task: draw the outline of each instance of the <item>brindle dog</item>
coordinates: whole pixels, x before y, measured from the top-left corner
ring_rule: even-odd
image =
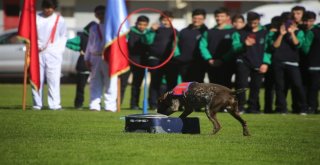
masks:
[[[166,115],[170,115],[178,110],[180,106],[184,106],[184,110],[180,117],[181,118],[185,118],[192,113],[194,109],[205,107],[205,112],[210,121],[213,123],[213,134],[216,134],[221,128],[221,127],[216,117],[216,113],[220,111],[225,109],[236,119],[242,124],[244,136],[250,136],[247,126],[246,122],[240,117],[238,109],[238,103],[236,99],[236,95],[240,93],[245,91],[247,89],[241,89],[233,91],[226,87],[217,84],[209,83],[197,83],[195,82],[191,84],[190,83],[188,91],[183,94],[185,95],[176,96],[170,91],[161,96],[158,101],[158,107],[157,112]]]

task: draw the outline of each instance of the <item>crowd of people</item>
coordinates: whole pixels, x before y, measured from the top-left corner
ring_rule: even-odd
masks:
[[[248,12],[245,20],[243,16],[239,14],[231,16],[227,8],[221,7],[214,11],[215,27],[209,28],[205,25],[206,13],[205,9],[195,9],[192,13],[192,23],[178,33],[177,43],[174,42],[174,35],[172,26],[169,22],[173,20],[173,14],[165,10],[159,19],[159,23],[152,24],[148,30],[149,18],[143,15],[138,17],[128,36],[129,55],[132,60],[148,66],[158,65],[167,59],[175,44],[177,45],[173,58],[162,68],[150,71],[151,77],[149,96],[149,104],[151,109],[156,108],[156,100],[164,91],[172,90],[179,82],[178,78],[180,75],[183,82],[203,82],[207,72],[210,83],[214,83],[237,89],[249,88],[249,97],[244,93],[238,95],[239,111],[247,113],[288,113],[286,98],[290,89],[292,94],[292,112],[304,115],[317,112],[320,69],[319,38],[320,26],[315,24],[316,14],[300,6],[295,6],[291,10],[273,18],[270,24],[264,26],[260,24],[260,14],[255,12]],[[144,75],[143,69],[131,65],[131,71],[133,79],[130,105],[132,109],[139,109],[139,96],[141,83]],[[265,86],[265,102],[264,107],[260,107],[259,96],[263,81]],[[122,76],[126,83],[129,72]],[[236,75],[235,83],[232,82],[232,75]],[[161,84],[165,84],[165,90]]]
[[[207,72],[210,83],[214,83],[237,89],[249,88],[249,97],[244,93],[238,95],[239,111],[247,113],[288,113],[286,98],[290,89],[292,97],[292,112],[304,115],[317,112],[320,75],[320,25],[315,24],[316,14],[300,6],[295,6],[291,10],[273,18],[269,24],[264,26],[260,24],[260,14],[255,12],[248,12],[245,19],[242,15],[238,14],[231,16],[229,10],[223,7],[214,10],[214,18],[217,25],[210,29],[205,25],[206,13],[205,9],[195,9],[192,13],[192,23],[180,31],[172,27],[173,13],[169,11],[163,11],[159,18],[159,23],[150,24],[149,18],[143,14],[139,16],[127,36],[130,59],[137,63],[148,66],[156,66],[164,62],[172,52],[174,45],[177,45],[173,56],[167,64],[158,69],[150,70],[151,78],[149,93],[149,109],[157,109],[157,98],[166,91],[172,90],[180,82],[203,82]],[[90,70],[90,110],[101,111],[101,98],[104,97],[105,110],[116,112],[116,81],[107,75],[108,64],[101,59],[104,44],[102,41],[105,6],[97,6],[94,11],[99,23],[92,22],[87,25],[82,35],[76,39],[68,40],[67,47],[81,52],[77,67],[78,73],[77,92],[74,105],[77,109],[83,107],[84,93],[84,88]],[[129,75],[132,74],[132,85],[130,99],[130,109],[140,109],[139,102],[141,87],[144,76],[144,69],[131,64],[130,71],[120,75],[121,83],[121,94],[123,99]],[[58,24],[56,41],[61,39],[61,43],[65,43],[63,19],[54,14],[54,10],[57,6],[56,0],[43,0],[42,6],[43,12],[39,16],[51,22],[43,25]],[[49,109],[61,109],[60,96],[57,76],[47,77],[49,89]],[[61,53],[61,51],[50,52],[54,47],[54,42],[49,42],[51,32],[43,32],[43,46],[41,50],[42,58],[50,58],[55,54]],[[40,96],[34,91],[34,109],[41,109],[42,105],[39,101]],[[265,88],[264,107],[261,107],[259,95],[263,83]],[[51,73],[50,69],[44,62],[42,70],[47,76]],[[235,83],[232,82],[232,75],[236,75]],[[51,15],[46,13],[46,9],[51,9]],[[175,40],[174,30],[178,36]],[[42,30],[39,25],[38,31]]]

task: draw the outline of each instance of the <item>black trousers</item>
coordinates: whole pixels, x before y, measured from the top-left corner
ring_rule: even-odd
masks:
[[[310,114],[311,113],[315,113],[317,112],[318,104],[318,94],[320,86],[320,71],[318,70],[308,70],[308,76],[307,85],[305,89],[307,90],[307,101]]]
[[[188,82],[196,82],[203,83],[204,81],[205,74],[208,70],[209,65],[208,64],[207,62],[202,59],[197,59],[197,58],[189,64],[188,71],[187,70],[186,80],[183,79],[183,81]]]
[[[121,79],[121,85],[120,83],[121,87],[121,105],[123,102],[124,98],[126,89],[128,84],[128,80],[131,73],[131,71],[126,71],[128,72],[123,73],[120,75],[119,76],[120,81]]]
[[[134,66],[131,66],[131,70],[132,74],[133,75],[131,92],[130,105],[132,107],[138,106],[139,108],[139,104],[141,89],[141,87],[143,80],[145,72],[145,69]]]
[[[248,107],[247,112],[256,112],[260,111],[259,96],[260,88],[262,83],[263,75],[253,68],[251,67],[247,64],[243,62],[237,62],[236,65],[236,88],[238,89],[245,88],[249,87],[250,90],[248,102]],[[246,97],[245,93],[242,93],[237,96],[238,100],[239,111],[243,111],[244,110],[244,106],[246,103]],[[250,84],[248,80],[248,79],[250,76]]]
[[[300,113],[300,106],[302,106],[298,104],[300,104],[299,101],[299,92],[298,94],[296,90],[291,90],[291,98],[292,102],[291,107],[292,113]],[[289,92],[289,90],[293,88],[289,82],[290,82],[290,79],[284,81],[286,82],[285,85],[285,91],[286,95],[285,93],[286,96],[286,98]],[[305,92],[307,91],[304,88]]]
[[[273,113],[274,96],[275,92],[275,88],[274,77],[272,67],[271,65],[268,69],[268,70],[264,77],[265,78],[264,81],[265,92],[264,99],[264,113]]]
[[[89,75],[90,74],[79,72],[77,73],[76,82],[76,94],[74,102],[74,106],[77,107],[81,107],[83,106],[84,98],[84,94],[85,86],[87,82]]]
[[[131,108],[135,107],[139,107],[140,95],[141,91],[141,87],[144,76],[144,69],[142,68],[140,68],[134,65],[131,65],[130,67],[130,71],[127,72],[120,75],[121,83],[121,102],[122,104],[125,93],[126,88],[128,83],[128,79],[130,75],[131,73],[132,75],[131,94],[130,101],[130,106]]]
[[[276,93],[276,111],[282,113],[286,113],[288,112],[287,108],[286,95],[286,83],[288,83],[292,88],[292,93],[296,92],[298,99],[298,103],[300,112],[306,112],[307,108],[306,96],[305,93],[302,82],[300,70],[298,66],[285,65],[285,64],[278,62],[274,62],[273,65],[273,69],[275,81],[276,87],[275,85]]]
[[[176,72],[176,77],[177,79],[179,74],[180,74],[183,82],[188,82],[192,81],[192,77],[191,73],[192,67],[191,62],[187,62],[189,63],[179,63],[175,66],[177,66],[176,70],[177,68],[178,72]]]
[[[165,78],[166,82],[166,90],[168,91],[173,89],[177,84],[177,79],[178,71],[177,67],[175,63],[169,62],[161,68],[150,70],[151,78],[149,89],[149,105],[151,108],[155,108],[157,107],[157,103],[159,96],[160,96],[164,93],[163,88],[163,78]],[[160,61],[156,60],[153,60],[148,62],[150,66],[155,66],[160,64]]]
[[[208,75],[210,83],[213,83],[225,86],[229,88],[231,88],[233,87],[231,79],[233,74],[235,73],[235,61],[233,60],[231,61],[225,62],[220,66],[215,67],[217,66],[211,67],[213,66],[208,67]]]

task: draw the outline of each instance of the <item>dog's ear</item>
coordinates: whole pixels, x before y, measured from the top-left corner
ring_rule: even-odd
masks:
[[[165,93],[157,99],[159,100],[157,101],[161,102],[167,98],[167,96],[172,94],[172,92],[170,91]]]
[[[168,92],[167,92],[165,93],[158,98],[159,103],[160,102],[164,100],[165,100],[166,96],[167,98]]]

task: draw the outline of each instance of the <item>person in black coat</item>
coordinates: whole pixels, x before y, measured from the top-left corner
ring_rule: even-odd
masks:
[[[300,60],[299,55],[299,50],[304,44],[304,32],[298,28],[298,25],[284,14],[280,17],[282,18],[281,25],[278,31],[270,38],[271,40],[270,44],[274,48],[274,52],[272,56],[272,64],[274,75],[275,80],[276,98],[276,111],[279,113],[288,113],[286,95],[286,86],[292,88],[292,93],[297,95],[297,99],[292,99],[297,103],[300,114],[305,115],[307,110],[307,104],[305,92],[303,87],[299,65]]]
[[[147,56],[149,49],[149,45],[147,45],[148,29],[147,29],[149,22],[149,18],[143,15],[142,15],[138,17],[134,26],[130,28],[130,31],[127,36],[129,52],[129,58],[133,61],[138,64],[145,65],[147,65],[146,60],[147,62]],[[141,89],[140,89],[144,76],[144,69],[131,64],[130,67],[130,71],[125,73],[120,76],[121,80],[121,93],[122,99],[124,96],[124,92],[126,88],[128,80],[130,73],[132,73],[132,83],[130,103],[130,109],[136,110],[140,109],[139,104],[140,93]]]
[[[231,80],[232,76],[235,72],[235,61],[233,49],[232,44],[232,34],[236,31],[233,27],[229,22],[230,18],[229,10],[223,7],[214,11],[214,17],[216,21],[217,25],[203,33],[203,34],[200,40],[199,47],[203,60],[207,62],[208,68],[208,75],[210,83],[214,83],[226,86],[227,87],[232,88],[233,85]]]
[[[192,24],[183,29],[179,33],[179,40],[178,44],[179,54],[175,59],[176,65],[178,70],[178,74],[180,74],[183,82],[193,82],[193,81],[202,83],[204,80],[205,73],[207,69],[208,64],[201,56],[199,46],[200,39],[204,32],[208,30],[207,26],[204,23],[206,16],[206,11],[203,9],[195,9],[192,13]]]
[[[274,76],[272,68],[272,67],[273,66],[269,67],[264,77],[264,85],[265,89],[264,102],[264,113],[272,113],[274,112],[273,109],[275,94],[275,83]],[[272,35],[277,32],[280,26],[281,22],[281,18],[280,16],[276,16],[271,19],[271,23],[266,25],[266,27],[268,31],[268,36],[271,35]],[[272,48],[268,47],[266,47],[270,50],[267,50],[271,55],[272,56],[274,50]],[[270,64],[272,65],[272,63]],[[276,102],[275,104],[277,104]]]
[[[260,89],[262,82],[263,74],[267,72],[268,66],[271,62],[270,55],[265,53],[267,32],[265,28],[260,25],[260,15],[254,12],[249,12],[247,15],[247,26],[240,32],[235,32],[233,39],[234,39],[233,44],[240,52],[236,58],[236,88],[238,89],[250,87],[250,92],[248,101],[248,109],[246,109],[246,113],[260,113],[259,94]],[[244,110],[244,106],[246,102],[245,93],[243,93],[238,95],[239,110],[242,111]],[[248,80],[248,79],[250,76],[250,86]]]
[[[305,40],[303,48],[303,52],[306,56],[305,57],[305,62],[303,68],[303,80],[306,91],[308,107],[308,111],[306,112],[313,114],[313,113],[317,113],[317,109],[319,104],[318,101],[318,94],[320,87],[320,32],[320,24],[316,25],[314,24],[316,19],[316,15],[314,12],[308,11],[305,13],[305,17],[304,20],[306,27],[305,36]]]
[[[74,107],[77,109],[81,109],[83,105],[84,99],[84,91],[90,72],[86,65],[85,64],[84,58],[84,54],[86,50],[88,40],[89,30],[91,26],[96,24],[96,22],[92,21],[84,27],[83,32],[79,33],[77,37],[73,39],[68,40],[67,43],[67,47],[69,48],[80,52],[80,55],[77,61],[76,68],[77,73],[76,78],[76,92],[74,102]]]
[[[173,13],[169,11],[163,11],[163,15],[159,17],[160,24],[156,23],[152,25],[153,39],[149,39],[150,49],[150,54],[148,58],[148,66],[156,66],[164,62],[169,56],[173,49],[174,44],[174,33],[173,29],[175,30],[176,34],[179,34],[177,30],[171,27],[170,21],[174,20],[173,19]],[[176,74],[177,70],[172,58],[167,64],[160,68],[156,69],[150,70],[151,75],[151,79],[149,93],[149,105],[150,109],[156,109],[157,105],[158,98],[164,90],[161,89],[162,85],[162,81],[165,77],[166,83],[166,89],[169,90],[173,89],[177,85],[177,81]],[[177,55],[177,53],[174,54]]]

